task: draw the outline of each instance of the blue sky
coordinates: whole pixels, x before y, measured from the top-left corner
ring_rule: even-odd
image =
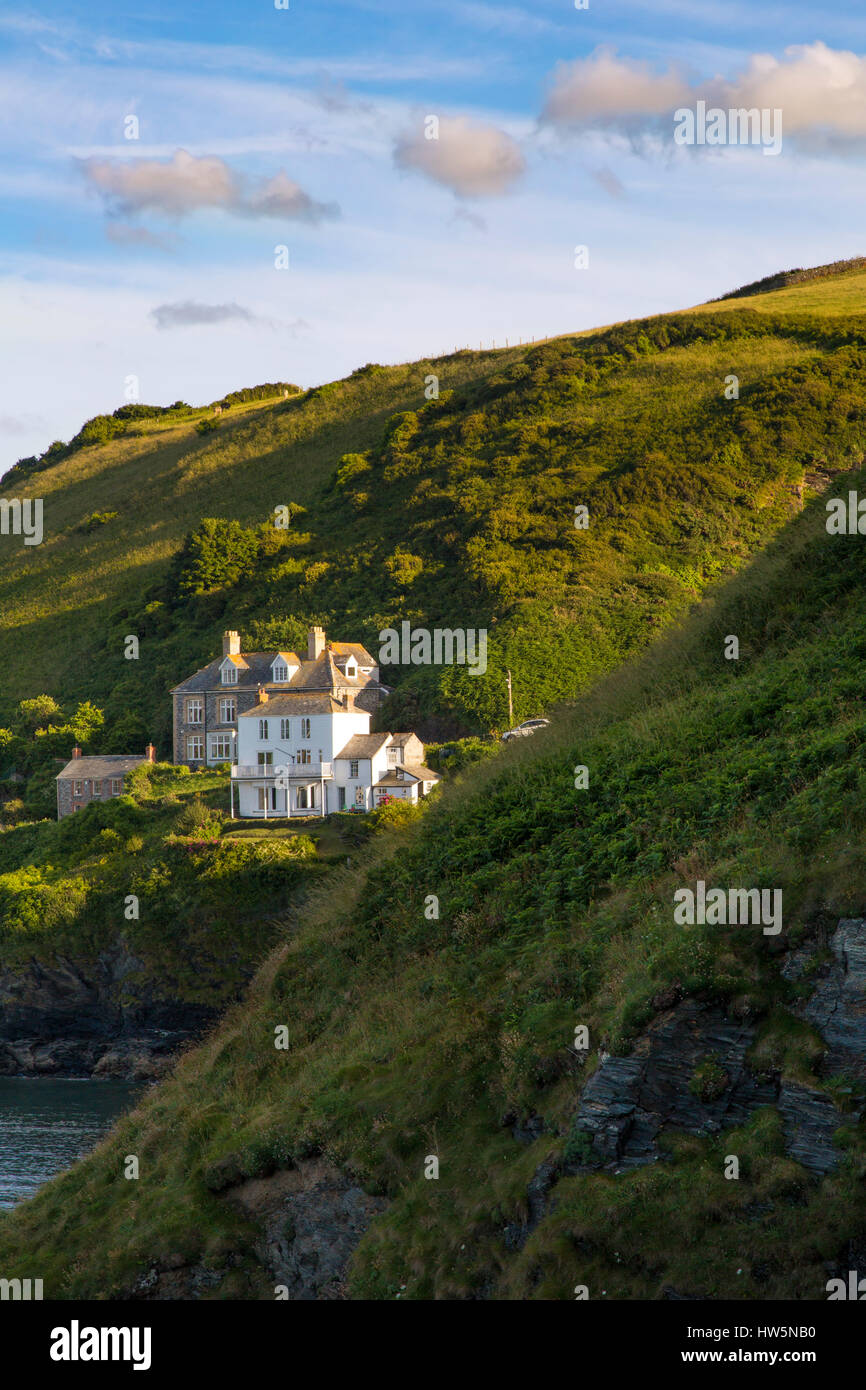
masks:
[[[143,1],[134,16],[112,3],[43,3],[29,8],[9,0],[0,17],[0,469],[75,432],[87,417],[123,405],[126,381],[135,376],[142,401],[203,403],[240,386],[284,378],[305,385],[339,377],[368,361],[403,361],[452,349],[542,337],[692,304],[775,270],[863,252],[866,14],[858,5],[724,3],[720,0],[593,0],[581,11],[569,0],[498,4],[480,0],[290,0],[286,11],[269,0]],[[784,143],[778,159],[752,147],[678,148],[673,141],[672,109],[698,100],[783,111]],[[589,268],[575,269],[576,245],[589,247]],[[276,247],[288,247],[289,270],[275,269]],[[439,119],[438,141],[424,136],[431,115]]]

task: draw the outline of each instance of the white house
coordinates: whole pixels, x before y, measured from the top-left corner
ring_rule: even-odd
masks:
[[[339,694],[298,689],[273,695],[263,687],[258,691],[258,703],[237,718],[237,761],[232,767],[231,815],[251,817],[323,816],[338,810],[369,811],[391,796],[416,802],[441,779],[423,764],[424,746],[413,733],[370,733],[371,714],[357,706],[351,689]]]

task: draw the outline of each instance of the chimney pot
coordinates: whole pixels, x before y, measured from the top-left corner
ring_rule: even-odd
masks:
[[[226,630],[223,636],[223,656],[236,655],[240,655],[240,637],[238,632],[234,630]]]
[[[263,685],[258,685],[258,704],[266,704],[269,698],[269,694]]]
[[[82,756],[82,749],[78,746],[74,746],[72,752],[72,759],[80,759]]]
[[[325,648],[325,633],[322,627],[318,626],[314,626],[309,630],[308,637],[308,659],[312,661],[318,659],[322,654]]]

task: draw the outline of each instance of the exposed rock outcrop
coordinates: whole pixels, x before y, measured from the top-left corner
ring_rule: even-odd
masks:
[[[270,1272],[276,1286],[284,1286],[291,1301],[337,1300],[345,1296],[344,1282],[349,1259],[374,1217],[388,1206],[386,1199],[368,1194],[325,1159],[303,1160],[297,1167],[262,1178],[249,1179],[227,1191],[227,1199],[262,1229],[255,1250],[257,1257]]]
[[[670,1127],[695,1134],[711,1134],[725,1126],[741,1123],[755,1107],[777,1101],[778,1085],[758,1079],[745,1065],[745,1055],[754,1038],[754,1027],[727,1019],[719,1009],[689,999],[652,1022],[629,1058],[606,1057],[584,1088],[575,1127],[592,1137],[592,1161],[619,1171],[655,1161],[661,1156],[656,1139],[663,1128]],[[720,1082],[710,1095],[692,1085],[705,1059],[711,1058]]]
[[[33,959],[25,968],[0,970],[0,1075],[100,1076],[143,1081],[161,1075],[182,1043],[198,1037],[215,1020],[218,1011],[166,997],[144,973],[144,969],[122,942],[90,962],[58,957],[50,966]]]

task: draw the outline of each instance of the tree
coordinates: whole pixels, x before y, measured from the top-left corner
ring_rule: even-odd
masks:
[[[61,708],[54,698],[46,694],[42,694],[35,697],[21,701],[18,706],[18,714],[21,725],[31,733],[40,728],[47,728],[51,723],[63,718],[63,713]]]

